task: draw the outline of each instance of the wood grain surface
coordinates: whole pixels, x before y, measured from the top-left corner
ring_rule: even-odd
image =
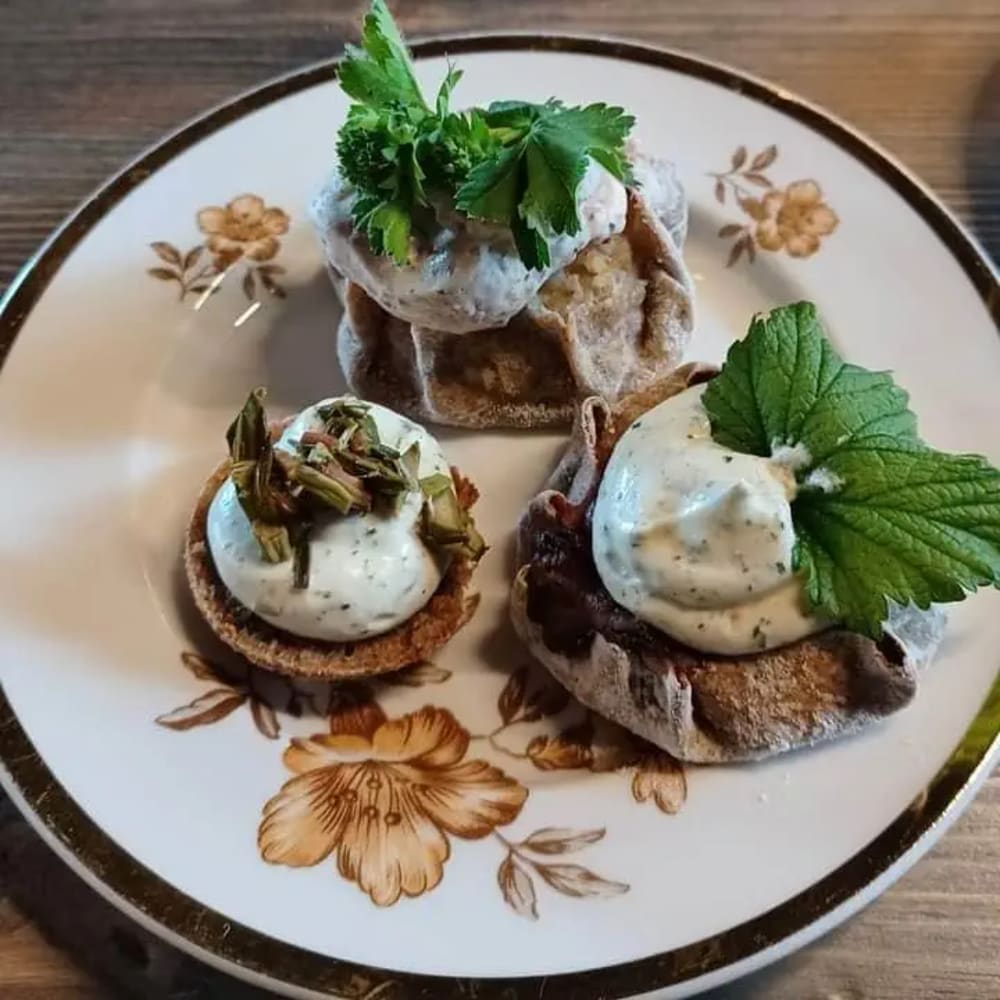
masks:
[[[1000,257],[1000,2],[996,0],[650,0],[610,3],[605,0],[394,0],[400,21],[410,35],[511,28],[613,34],[685,49],[764,76],[823,105],[876,139],[932,187],[996,258]],[[10,280],[55,225],[99,183],[156,138],[204,109],[268,77],[335,54],[353,33],[363,4],[336,0],[0,0],[0,289]],[[780,964],[712,995],[715,1000],[996,1000],[1000,997],[1000,776],[994,776],[951,832],[912,872],[848,925]],[[122,917],[58,862],[8,803],[0,799],[0,995],[7,1000],[76,1000],[123,997],[243,1000],[265,996],[169,949]]]

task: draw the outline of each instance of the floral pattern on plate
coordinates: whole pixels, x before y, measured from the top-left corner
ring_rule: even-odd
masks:
[[[403,896],[417,897],[438,886],[451,853],[450,837],[479,840],[518,817],[529,790],[498,768],[480,759],[467,759],[469,735],[448,710],[430,706],[391,720],[373,699],[330,715],[331,732],[291,741],[283,756],[286,766],[295,774],[265,806],[257,840],[264,861],[296,867],[314,866],[334,855],[340,876],[357,884],[378,906],[392,906]]]
[[[530,774],[539,771],[578,770],[597,774],[617,772],[629,775],[632,798],[638,803],[651,802],[664,814],[677,813],[687,796],[684,769],[672,758],[586,710],[537,666],[521,666],[510,674],[497,699],[498,726],[485,733],[471,734],[447,708],[431,705],[391,718],[378,699],[387,689],[446,684],[451,672],[427,661],[394,674],[333,685],[296,683],[240,663],[222,665],[190,651],[180,657],[196,678],[213,683],[208,691],[154,720],[177,732],[217,723],[246,705],[260,734],[273,741],[281,736],[280,712],[298,718],[307,713],[326,720],[329,731],[291,739],[282,757],[292,776],[264,806],[256,840],[264,862],[292,867],[314,867],[332,858],[338,872],[382,908],[430,892],[441,882],[454,840],[494,839],[504,852],[495,876],[502,898],[517,914],[533,920],[539,917],[537,881],[571,898],[605,898],[628,893],[629,885],[600,876],[577,861],[552,860],[555,856],[573,855],[605,838],[606,828],[541,827],[518,839],[500,831],[519,818],[530,795]],[[527,771],[517,777],[469,751],[474,745]],[[547,730],[517,738],[519,731],[540,724]],[[571,720],[553,729],[555,718]]]
[[[727,223],[717,232],[720,238],[733,238],[726,265],[731,268],[744,253],[752,264],[756,258],[756,247],[771,252],[786,251],[790,257],[802,258],[812,256],[820,249],[822,239],[832,234],[840,223],[836,212],[824,201],[821,188],[815,180],[807,179],[793,181],[783,188],[774,184],[764,172],[778,159],[778,146],[771,144],[750,159],[746,146],[742,145],[733,152],[729,170],[709,173],[715,180],[714,194],[719,204],[726,204],[728,194],[750,221],[745,223]],[[755,188],[766,192],[758,197]]]
[[[162,263],[146,270],[156,280],[178,284],[178,299],[183,302],[189,294],[197,296],[194,308],[199,308],[219,287],[227,274],[242,271],[240,285],[251,306],[235,322],[239,326],[260,307],[262,291],[278,299],[287,295],[278,278],[286,272],[282,266],[273,262],[282,247],[278,237],[287,233],[290,223],[289,215],[279,207],[268,206],[260,196],[248,193],[237,196],[223,207],[211,206],[200,209],[196,214],[196,224],[205,240],[184,253],[170,242],[159,240],[149,245]]]

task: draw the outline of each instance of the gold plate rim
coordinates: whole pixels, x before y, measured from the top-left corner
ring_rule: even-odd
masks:
[[[557,997],[591,1000],[625,997],[683,983],[749,959],[845,909],[875,880],[890,876],[904,857],[920,854],[932,831],[947,826],[974,791],[1000,749],[1000,673],[958,747],[916,801],[857,854],[812,886],[761,915],[709,938],[629,963],[544,977],[475,979],[431,976],[367,967],[298,948],[236,923],[179,891],[137,861],[97,826],[52,774],[21,725],[4,691],[0,687],[0,782],[56,851],[117,905],[124,904],[169,940],[238,974],[335,997],[424,998],[439,1000],[534,1000]],[[1000,281],[985,255],[936,197],[872,142],[826,112],[776,86],[726,66],[673,50],[624,41],[573,35],[502,33],[449,36],[419,41],[412,46],[416,58],[489,51],[528,50],[598,55],[653,66],[703,79],[775,108],[831,140],[892,186],[939,237],[963,269],[994,321],[1000,325]],[[17,275],[0,302],[0,367],[35,303],[72,250],[110,209],[163,165],[206,136],[257,109],[336,77],[339,60],[333,59],[295,71],[234,98],[186,124],[140,156],[89,198],[60,226]]]

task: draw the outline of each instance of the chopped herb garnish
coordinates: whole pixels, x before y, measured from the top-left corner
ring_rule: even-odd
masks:
[[[230,476],[265,560],[276,563],[292,560],[294,585],[298,590],[309,586],[309,535],[318,514],[345,516],[375,512],[390,516],[397,513],[407,495],[423,492],[424,500],[420,523],[421,536],[431,546],[477,559],[486,548],[468,512],[459,505],[451,476],[439,474],[418,481],[419,446],[415,443],[402,453],[380,441],[378,428],[367,404],[354,400],[338,400],[317,410],[324,429],[304,432],[292,451],[274,447],[263,406],[265,390],[255,389],[227,432],[231,461]],[[369,527],[365,534],[374,535],[377,529]]]

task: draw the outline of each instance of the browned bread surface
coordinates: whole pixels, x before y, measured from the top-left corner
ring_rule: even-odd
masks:
[[[466,557],[455,557],[430,601],[410,619],[385,634],[351,643],[336,643],[298,637],[271,626],[234,599],[219,580],[207,543],[206,532],[208,507],[229,473],[229,462],[218,467],[203,487],[188,526],[184,547],[184,562],[188,583],[197,608],[218,637],[253,664],[286,675],[325,680],[352,678],[390,672],[431,657],[470,619],[478,604],[479,596],[468,592],[474,564]],[[479,496],[474,485],[453,469],[459,503],[468,510]]]

